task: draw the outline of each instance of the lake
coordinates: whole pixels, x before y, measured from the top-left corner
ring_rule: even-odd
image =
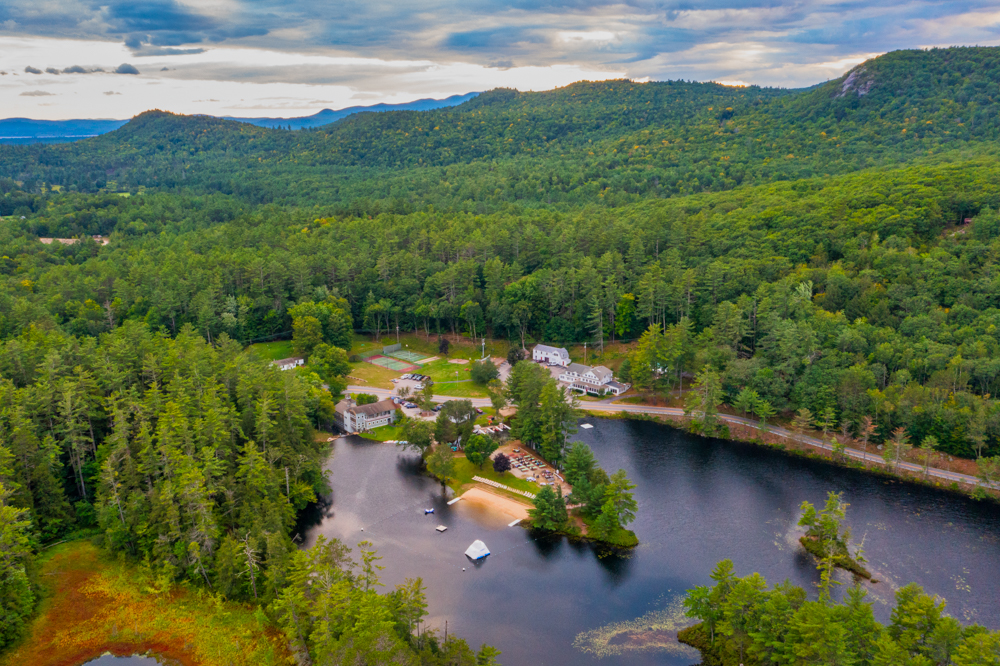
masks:
[[[560,537],[539,537],[520,527],[506,527],[509,520],[460,501],[450,507],[439,483],[421,475],[416,454],[358,438],[338,438],[328,465],[333,493],[330,503],[305,534],[307,546],[321,533],[353,545],[370,539],[383,558],[382,579],[388,589],[408,578],[423,577],[429,604],[426,626],[463,637],[475,648],[487,642],[503,651],[503,664],[664,664],[684,666],[699,662],[698,653],[676,643],[674,632],[686,623],[680,603],[686,589],[711,582],[708,576],[719,559],[732,558],[739,576],[758,571],[773,584],[786,578],[814,593],[818,577],[813,560],[798,545],[799,506],[804,499],[822,505],[828,491],[843,491],[855,542],[861,541],[877,584],[866,585],[878,616],[886,621],[896,587],[914,581],[947,600],[951,616],[1000,629],[1000,507],[942,491],[898,482],[746,444],[699,438],[653,422],[587,419],[594,427],[572,437],[588,444],[609,474],[621,467],[636,485],[639,516],[631,526],[642,544],[625,557]],[[475,565],[462,554],[475,539],[482,539],[493,554]],[[449,527],[443,534],[434,530],[439,523]]]

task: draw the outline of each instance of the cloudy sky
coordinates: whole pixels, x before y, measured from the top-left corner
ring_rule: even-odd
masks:
[[[1000,43],[1000,3],[996,0],[507,0],[119,0],[0,0],[0,117],[65,118],[125,118],[152,107],[185,113],[248,116],[295,116],[358,104],[395,103],[504,86],[539,91],[581,80],[628,77],[639,80],[690,79],[791,87],[805,86],[836,77],[862,60],[893,49]]]

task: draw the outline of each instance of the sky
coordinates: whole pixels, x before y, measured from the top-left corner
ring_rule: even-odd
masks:
[[[252,117],[309,115],[321,109],[437,98],[500,87],[542,91],[581,80],[628,78],[639,81],[676,79],[801,88],[835,78],[867,59],[895,49],[1000,44],[1000,2],[996,0],[515,0],[37,0],[0,0],[0,118],[127,118],[153,107],[176,112]]]

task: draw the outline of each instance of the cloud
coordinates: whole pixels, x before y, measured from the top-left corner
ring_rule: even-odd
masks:
[[[78,44],[106,44],[118,49],[117,55],[86,58],[67,46],[65,62],[143,62],[142,84],[207,80],[232,83],[287,84],[343,86],[353,94],[377,92],[389,98],[407,76],[438,83],[435,93],[463,92],[464,78],[447,79],[450,64],[468,65],[525,88],[535,85],[536,68],[572,67],[582,72],[620,73],[631,78],[744,81],[764,85],[806,86],[841,74],[856,56],[902,48],[959,44],[1000,44],[1000,14],[996,0],[884,0],[876,3],[847,0],[437,0],[414,3],[379,0],[0,0],[0,31],[4,31],[3,49],[9,37],[48,37]],[[238,54],[251,51],[273,53],[275,62],[247,61]],[[313,61],[320,57],[354,59],[357,65],[329,65]],[[44,62],[47,55],[24,56],[21,62]],[[398,65],[372,69],[374,60]],[[138,73],[132,65],[118,73]],[[84,73],[71,66],[62,73]]]
[[[36,74],[42,74],[41,70],[31,66],[27,66],[24,71],[27,73]]]
[[[34,91],[27,91],[23,92],[18,96],[29,97],[33,97],[54,96],[54,93],[47,92],[45,91],[38,90]]]
[[[102,94],[106,96],[121,95],[121,93],[120,92],[112,91],[106,91]]]
[[[47,67],[45,71],[50,74],[57,75],[61,74],[59,70],[51,67]]]
[[[161,48],[143,45],[138,48],[133,50],[133,55],[140,57],[175,56],[190,55],[195,55],[204,53],[207,49],[199,48],[189,49]]]
[[[73,65],[63,69],[61,73],[70,74],[86,74],[103,72],[105,71],[102,67],[87,68],[77,65]]]
[[[117,74],[122,74],[137,75],[140,73],[139,70],[130,64],[124,63],[117,67],[113,72]]]

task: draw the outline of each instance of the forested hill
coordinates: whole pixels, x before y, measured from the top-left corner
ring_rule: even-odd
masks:
[[[422,112],[396,112],[357,115],[312,131],[298,132],[264,129],[216,119],[147,112],[116,131],[95,139],[61,145],[0,148],[0,174],[35,187],[45,184],[87,192],[107,188],[130,192],[141,186],[231,193],[253,202],[344,204],[356,200],[391,200],[393,209],[427,205],[454,207],[467,200],[620,204],[646,197],[721,191],[752,182],[785,180],[843,173],[872,166],[897,164],[920,156],[996,139],[1000,130],[1000,110],[997,103],[1000,55],[994,47],[895,52],[864,63],[836,80],[804,91],[728,87],[710,83],[613,81],[577,84],[542,94],[495,89],[454,108]],[[425,182],[460,179],[477,190],[460,198],[439,193]],[[495,183],[494,169],[512,181],[497,198]]]

